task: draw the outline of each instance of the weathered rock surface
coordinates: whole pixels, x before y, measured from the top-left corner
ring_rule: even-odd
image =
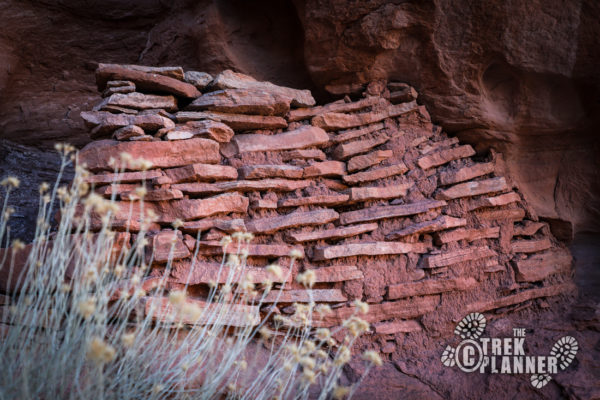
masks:
[[[207,93],[196,99],[186,108],[191,111],[206,110],[229,113],[240,114],[275,115],[282,116],[289,112],[290,98],[284,97],[264,91],[243,89],[226,89]]]
[[[277,217],[258,219],[253,220],[247,223],[246,226],[249,232],[258,233],[271,233],[279,230],[298,226],[317,225],[324,224],[332,221],[338,219],[339,214],[333,210],[327,209],[305,212],[295,212]]]
[[[325,144],[329,141],[329,137],[322,129],[309,126],[304,126],[295,130],[274,135],[250,134],[236,135],[232,141],[236,146],[237,151],[241,153],[248,152],[269,151],[292,150],[301,149],[313,146],[319,146]]]
[[[275,116],[250,115],[242,114],[234,114],[222,112],[210,111],[203,112],[187,111],[181,111],[176,114],[176,118],[178,122],[184,122],[204,120],[211,120],[224,123],[234,130],[246,130],[269,129],[287,128],[287,122],[283,118]]]

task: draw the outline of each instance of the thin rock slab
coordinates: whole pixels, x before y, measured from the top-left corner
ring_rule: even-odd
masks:
[[[486,246],[479,247],[472,247],[451,251],[447,251],[443,253],[434,255],[425,255],[421,261],[420,267],[428,269],[445,267],[454,265],[460,263],[497,256],[497,253]]]
[[[525,221],[522,225],[514,225],[513,236],[532,236],[538,232],[542,228],[546,226],[546,223],[540,222],[529,221]]]
[[[156,209],[158,216],[158,222],[163,223],[171,223],[176,219],[187,221],[195,219],[207,217],[220,213],[247,213],[249,202],[248,198],[237,193],[229,193],[202,199],[186,199],[157,203]]]
[[[242,269],[238,267],[232,267],[227,264],[204,262],[197,260],[192,261],[178,261],[173,263],[173,267],[171,273],[176,282],[189,285],[204,284],[223,284],[228,282],[233,283],[241,282],[245,279],[256,284],[268,281],[279,283],[286,283],[292,278],[288,268],[281,267],[281,273],[279,276],[270,272],[265,268],[260,267],[246,266]]]
[[[135,125],[141,128],[145,131],[156,131],[160,129],[171,129],[175,127],[175,123],[169,119],[159,115],[140,115],[114,114],[110,112],[102,111],[83,111],[80,115],[88,129],[92,129],[90,134],[92,139],[96,139],[100,137],[111,135],[117,129],[131,125]]]
[[[283,178],[292,179],[302,179],[304,168],[290,165],[246,165],[238,169],[240,178],[245,179]]]
[[[503,206],[507,205],[521,201],[520,196],[515,192],[511,192],[503,194],[497,196],[477,199],[472,201],[468,206],[468,210],[471,211],[476,210],[482,208]]]
[[[298,129],[274,135],[252,134],[243,134],[234,136],[232,142],[235,146],[237,153],[255,152],[276,151],[293,150],[316,146],[322,146],[328,143],[329,139],[328,135],[322,129],[309,126],[303,126]]]
[[[514,221],[518,221],[522,220],[525,216],[525,210],[520,208],[513,208],[511,209],[495,209],[477,212],[473,213],[479,221],[485,222],[486,221],[496,221],[501,220]]]
[[[495,192],[500,192],[509,188],[504,177],[498,177],[477,181],[472,181],[459,184],[446,189],[440,190],[435,196],[437,199],[448,200],[460,198],[464,197],[468,197]]]
[[[409,170],[404,163],[400,162],[400,163],[388,166],[382,167],[377,168],[353,174],[344,176],[342,179],[348,184],[357,184],[365,182],[370,182],[375,180],[382,179],[403,174]]]
[[[248,252],[248,256],[255,257],[266,257],[270,258],[279,257],[289,257],[291,250],[297,250],[304,254],[304,248],[301,246],[292,246],[285,244],[254,244],[250,243],[241,245],[241,249]],[[223,253],[232,254],[237,254],[239,251],[239,245],[235,242],[230,243],[227,247],[223,247],[220,241],[197,241],[195,245],[199,248],[198,253],[200,255],[222,255]]]
[[[410,183],[408,184],[402,184],[377,187],[379,186],[371,187],[359,187],[349,188],[347,191],[350,197],[350,202],[362,202],[374,200],[394,199],[406,196],[408,189],[414,185]]]
[[[120,194],[121,200],[130,201],[139,201],[141,200],[154,202],[157,201],[164,201],[181,199],[184,197],[182,192],[176,189],[168,188],[161,188],[157,189],[149,190],[143,197],[138,194],[135,190],[133,191],[125,192]]]
[[[385,335],[391,335],[399,333],[407,333],[418,332],[422,331],[422,328],[418,321],[412,320],[398,320],[400,321],[395,321],[378,323],[373,325],[374,330],[376,334]]]
[[[362,224],[323,230],[318,230],[311,232],[288,232],[286,235],[289,240],[298,243],[321,240],[334,239],[338,239],[355,236],[360,234],[375,231],[378,227],[378,223],[368,223],[366,224]]]
[[[184,182],[207,181],[209,182],[227,180],[234,180],[238,178],[238,171],[234,168],[229,166],[197,163],[177,168],[168,169],[164,170],[165,176],[169,178],[171,183],[175,184]]]
[[[419,297],[412,299],[402,300],[369,305],[369,310],[365,315],[359,314],[362,319],[371,324],[391,319],[398,318],[407,319],[419,317],[435,310],[440,301],[440,295],[432,295],[434,296]],[[315,315],[311,325],[314,327],[330,327],[342,325],[344,321],[356,314],[356,308],[353,306],[346,306],[333,309],[331,313],[321,316]]]
[[[343,204],[347,202],[350,196],[343,194],[338,194],[336,195],[317,195],[313,196],[305,197],[282,199],[277,202],[277,206],[281,208],[292,207],[296,207],[308,205],[315,205],[330,206]]]
[[[473,156],[475,153],[474,149],[469,145],[464,145],[462,146],[445,150],[428,155],[425,156],[418,159],[417,163],[421,168],[425,170],[434,167],[440,166],[454,160]]]
[[[418,214],[447,205],[445,201],[425,200],[416,202],[404,205],[390,206],[377,206],[359,210],[346,212],[340,214],[340,223],[344,225],[355,223],[373,221],[390,218],[401,217]]]
[[[278,129],[287,127],[287,121],[281,117],[273,116],[250,115],[242,114],[233,114],[209,111],[205,112],[185,111],[180,111],[175,116],[178,122],[185,122],[210,119],[214,121],[221,122],[229,126],[231,129],[238,130]]]
[[[346,163],[339,161],[324,161],[322,162],[317,162],[313,163],[309,166],[304,168],[303,175],[304,178],[325,177],[329,177],[344,176],[346,173]]]
[[[139,110],[152,109],[163,109],[170,112],[177,111],[177,101],[174,96],[166,96],[145,94],[137,92],[122,94],[118,93],[112,95],[107,98],[95,108],[95,112],[101,110],[104,105],[123,107]]]
[[[210,183],[185,183],[172,185],[173,187],[189,194],[200,195],[219,193],[230,191],[263,191],[267,190],[280,191],[293,191],[310,186],[311,181],[305,180],[268,179],[262,180],[245,180]]]
[[[221,143],[226,143],[230,142],[234,135],[234,131],[227,125],[221,122],[211,120],[207,120],[193,121],[189,121],[185,124],[185,128],[193,132],[194,136],[206,137]]]
[[[262,299],[262,303],[268,304],[269,303],[309,303],[313,302],[324,303],[333,303],[344,302],[348,300],[347,298],[340,289],[316,289],[306,290],[302,289],[290,290],[281,290],[274,289],[266,296]]]
[[[400,230],[394,231],[387,235],[386,236],[386,240],[395,240],[409,235],[426,233],[435,232],[452,228],[464,226],[468,223],[465,218],[457,218],[445,215],[443,215],[435,219],[415,224],[409,226]]]
[[[215,164],[220,161],[219,146],[217,142],[207,139],[195,138],[185,141],[179,141],[169,142],[165,141],[145,142],[122,142],[110,140],[102,140],[89,143],[79,153],[78,162],[86,165],[89,170],[94,171],[113,170],[115,166],[110,164],[110,159],[119,160],[122,153],[128,153],[134,159],[143,159],[152,163],[153,168],[168,168],[197,163],[208,163]],[[128,166],[129,169],[137,169],[142,167]]]
[[[236,89],[225,89],[217,91],[206,93],[192,102],[192,103],[185,108],[190,111],[200,111],[205,110],[229,113],[263,115],[267,116],[272,115],[283,116],[289,111],[291,99],[286,97],[260,90]]]
[[[238,231],[245,231],[246,229],[245,223],[243,219],[235,218],[237,219],[212,219],[208,218],[197,221],[186,221],[182,227],[182,230],[187,233],[194,233],[208,231],[209,229],[216,228],[220,230],[228,233],[232,233]]]
[[[461,182],[470,180],[475,178],[493,173],[495,169],[495,165],[494,162],[490,162],[486,163],[478,163],[467,167],[463,167],[458,170],[454,171],[442,171],[439,176],[439,181],[441,185],[449,185]]]
[[[393,156],[393,150],[379,150],[363,155],[355,156],[348,160],[347,164],[348,166],[348,172],[353,172],[371,167],[371,166],[379,164],[383,161]]]
[[[465,240],[469,242],[476,240],[491,238],[499,238],[500,232],[500,227],[488,227],[484,228],[471,228],[469,229],[463,228],[445,232],[440,232],[436,234],[436,243],[442,244],[454,242],[461,240]]]
[[[552,245],[551,241],[547,237],[542,239],[526,240],[513,241],[511,244],[511,251],[514,253],[533,253],[542,251],[550,248]]]
[[[101,62],[96,70],[96,80],[99,90],[103,91],[108,81],[113,80],[127,80],[135,83],[137,89],[142,91],[166,93],[185,98],[195,98],[201,95],[200,91],[190,84],[169,76],[160,73],[156,73],[156,70],[148,70],[146,66],[141,71],[139,66],[132,66],[112,64],[102,64]]]
[[[340,113],[353,112],[385,102],[382,98],[373,96],[374,97],[368,97],[355,102],[335,102],[321,106],[319,106],[308,108],[302,108],[291,110],[287,115],[288,121],[293,122],[311,118],[315,116],[330,112],[336,112]]]
[[[343,160],[349,158],[358,154],[365,153],[373,148],[386,143],[390,138],[386,135],[381,135],[381,136],[373,138],[356,141],[340,144],[334,148],[332,155],[335,159],[339,160]]]
[[[260,311],[258,306],[254,306],[242,304],[208,303],[200,300],[190,299],[185,299],[185,304],[196,306],[202,311],[198,316],[183,312],[188,307],[176,307],[170,302],[168,297],[146,297],[141,300],[144,305],[144,311],[146,316],[158,321],[175,324],[180,323],[188,325],[221,325],[235,327],[257,326],[260,322]],[[218,314],[218,318],[214,317]]]
[[[564,250],[557,250],[555,251],[549,251],[533,255],[526,259],[513,261],[513,265],[515,272],[515,277],[517,282],[534,282],[541,281],[552,275],[569,271],[573,263],[573,259],[569,252]]]
[[[372,256],[398,254],[419,253],[426,253],[430,246],[426,243],[383,242],[370,242],[368,243],[354,243],[315,248],[312,259],[318,261],[357,256]]]
[[[135,125],[127,125],[127,126],[117,129],[113,134],[114,139],[122,141],[127,140],[133,137],[137,137],[146,135],[143,129]]]
[[[326,159],[326,154],[322,151],[318,149],[297,149],[282,153],[282,159],[284,162],[301,159],[301,160],[312,159],[318,160],[322,161]]]
[[[378,122],[388,118],[393,118],[418,109],[418,105],[413,100],[413,102],[390,106],[384,110],[356,114],[328,113],[317,116],[312,119],[312,125],[318,126],[326,130],[336,130],[347,129],[370,124]]]
[[[184,243],[182,237],[181,232],[170,230],[164,230],[154,234],[147,235],[148,244],[145,249],[146,258],[148,262],[163,264],[169,261],[177,260],[186,258],[190,256],[190,251]]]
[[[370,133],[376,132],[384,129],[385,127],[384,123],[377,123],[356,129],[343,130],[334,135],[331,136],[331,141],[336,144],[344,142],[361,137]]]
[[[319,210],[304,212],[295,212],[282,216],[251,220],[246,223],[248,231],[254,233],[272,233],[284,229],[300,226],[320,225],[328,223],[338,219],[339,214],[333,210],[329,209],[321,209]]]
[[[145,171],[127,172],[117,173],[113,173],[89,175],[83,179],[88,183],[99,184],[124,183],[140,182],[149,180],[158,177],[163,176],[163,172],[160,170],[149,170]]]
[[[440,279],[436,280],[432,279],[426,279],[422,281],[397,284],[388,286],[387,298],[391,300],[396,299],[417,296],[422,296],[454,291],[463,291],[472,289],[477,286],[477,281],[471,277],[458,277],[460,278],[446,279]]]
[[[184,81],[193,85],[199,90],[205,89],[210,83],[214,79],[211,75],[205,72],[193,71],[186,71],[184,75]]]

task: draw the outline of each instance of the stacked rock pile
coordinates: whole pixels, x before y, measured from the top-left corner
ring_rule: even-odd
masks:
[[[80,151],[80,159],[94,174],[89,179],[98,193],[119,198],[114,229],[138,231],[140,207],[159,216],[152,228],[150,244],[156,254],[148,282],[162,275],[173,238],[175,263],[168,280],[173,288],[187,283],[200,300],[209,283],[222,281],[218,267],[222,256],[221,237],[236,231],[249,231],[256,237],[247,249],[250,268],[257,283],[269,277],[264,267],[271,263],[289,264],[289,253],[295,249],[304,253],[279,299],[278,312],[291,314],[293,302],[309,302],[307,291],[293,279],[301,271],[313,269],[316,282],[311,296],[318,303],[329,303],[334,312],[314,321],[315,326],[336,326],[353,313],[352,299],[360,299],[371,304],[366,318],[375,334],[389,342],[379,350],[393,352],[399,335],[434,329],[441,319],[450,324],[468,312],[505,311],[539,302],[541,298],[567,293],[573,288],[570,278],[572,261],[569,252],[553,238],[546,223],[541,223],[503,171],[501,155],[478,156],[472,147],[446,136],[431,120],[424,106],[417,105],[415,89],[402,83],[373,84],[360,100],[345,99],[317,107],[310,91],[282,87],[227,70],[214,77],[176,67],[159,68],[101,64],[96,71],[97,84],[104,98],[92,111],[81,113],[95,140]],[[149,170],[131,170],[115,176],[110,160],[125,152],[153,163]],[[255,315],[243,323],[257,323],[262,310],[246,305],[238,311]],[[144,181],[147,189],[142,205],[136,189]],[[176,219],[183,220],[182,235],[170,227]],[[198,254],[193,273],[189,272],[195,250]],[[165,301],[149,294],[149,303]]]

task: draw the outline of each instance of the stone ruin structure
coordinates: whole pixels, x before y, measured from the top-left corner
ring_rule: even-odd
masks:
[[[97,192],[107,197],[116,196],[121,210],[115,215],[115,229],[139,231],[140,196],[135,189],[145,182],[144,208],[159,215],[149,234],[155,257],[147,284],[162,276],[172,238],[176,239],[173,268],[168,282],[173,289],[189,282],[191,294],[201,300],[210,282],[220,282],[217,272],[222,255],[221,238],[236,231],[248,231],[256,236],[248,248],[248,265],[257,283],[265,280],[267,264],[289,265],[290,250],[297,249],[305,255],[296,265],[278,303],[277,312],[292,314],[294,302],[309,302],[307,291],[293,278],[307,268],[315,271],[314,301],[329,304],[334,312],[313,322],[315,326],[335,327],[355,311],[351,301],[358,298],[371,304],[366,318],[372,329],[359,344],[387,354],[401,352],[402,336],[438,331],[449,337],[456,322],[469,312],[504,313],[527,306],[543,306],[546,298],[572,292],[572,259],[569,251],[552,236],[546,223],[540,221],[504,170],[501,154],[477,154],[472,147],[444,134],[431,120],[425,107],[417,104],[417,91],[404,83],[374,81],[360,99],[345,98],[319,107],[309,91],[282,87],[227,70],[215,76],[174,67],[157,68],[126,65],[100,64],[96,71],[97,84],[103,98],[93,110],[81,114],[94,140],[81,151],[79,158],[94,174],[88,178]],[[131,169],[116,177],[109,159],[118,159],[122,152],[151,161],[152,168],[145,171]],[[254,324],[264,311],[248,305],[239,312],[256,317],[244,320]],[[184,235],[174,233],[172,223],[180,218]],[[193,273],[189,274],[194,251],[199,253]],[[134,218],[128,218],[132,206]]]

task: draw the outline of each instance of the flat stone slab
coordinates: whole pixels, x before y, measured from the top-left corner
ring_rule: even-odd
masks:
[[[359,256],[371,256],[397,254],[420,253],[426,253],[430,247],[425,243],[384,242],[371,242],[369,243],[354,243],[315,248],[312,259],[316,261],[327,260],[346,257]]]
[[[161,264],[166,263],[170,260],[177,260],[189,257],[190,256],[190,252],[186,245],[185,245],[180,231],[164,230],[147,237],[149,243],[145,250],[147,262],[157,263]]]
[[[241,114],[234,114],[211,111],[204,112],[186,111],[180,111],[175,116],[178,122],[186,122],[200,120],[211,120],[221,122],[227,125],[232,129],[237,130],[277,129],[286,128],[287,124],[286,120],[280,117],[274,116],[251,115]]]
[[[136,126],[146,131],[156,131],[160,129],[171,129],[175,127],[175,123],[167,117],[154,114],[139,115],[115,114],[105,111],[83,111],[80,115],[88,129],[92,129],[90,135],[92,139],[109,136],[114,133],[117,129],[123,128],[129,126]]]
[[[265,91],[258,90],[238,89],[225,89],[206,93],[194,100],[186,109],[191,111],[206,110],[230,113],[264,115],[274,115],[283,116],[289,111],[291,98],[282,96]]]
[[[392,199],[406,196],[408,189],[414,184],[411,183],[407,184],[402,184],[377,187],[356,187],[348,189],[347,192],[350,196],[350,202],[361,202],[373,200]]]
[[[177,189],[167,188],[161,188],[157,189],[153,189],[148,191],[143,198],[144,201],[151,201],[149,202],[174,200],[183,198],[183,193]],[[120,194],[121,200],[132,201],[139,201],[143,199],[135,190],[126,192]]]
[[[184,307],[176,307],[171,304],[168,297],[145,297],[143,300],[145,315],[155,320],[163,322],[176,324],[181,323],[189,325],[219,325],[237,327],[256,326],[261,322],[259,306],[255,306],[240,304],[232,304],[210,303],[193,299],[185,299],[185,304],[197,306],[203,312],[198,316],[194,316],[188,313],[183,312]],[[215,315],[220,316],[215,319]]]
[[[331,303],[344,302],[348,300],[347,298],[340,289],[312,289],[309,291],[303,289],[295,290],[281,290],[273,289],[269,294],[262,299],[262,303],[308,303],[312,302],[323,303]]]
[[[511,244],[511,248],[512,252],[517,253],[532,253],[542,251],[547,249],[551,247],[552,245],[551,241],[547,238],[542,239],[526,240],[513,241]]]
[[[517,282],[534,282],[541,281],[552,275],[568,271],[572,267],[573,259],[568,251],[560,250],[555,251],[550,251],[533,255],[524,260],[517,260],[513,262]]]
[[[439,303],[440,299],[440,295],[432,295],[434,296],[419,297],[412,299],[402,300],[377,304],[369,304],[369,313],[359,316],[364,320],[372,324],[386,320],[397,318],[407,319],[421,316],[435,310]],[[346,306],[332,309],[333,312],[322,316],[315,315],[312,324],[313,327],[330,327],[342,325],[344,321],[356,313],[356,308],[353,306]]]
[[[472,181],[458,184],[447,189],[440,190],[435,197],[438,199],[448,200],[479,195],[494,192],[500,192],[509,188],[504,177],[497,177],[478,181]]]
[[[291,246],[284,244],[245,244],[240,247],[248,252],[248,256],[257,257],[267,257],[271,258],[276,257],[288,257],[292,250],[298,250],[304,255],[304,249],[300,246]],[[199,248],[198,254],[203,255],[222,255],[224,252],[228,254],[237,254],[239,250],[238,247],[238,243],[233,242],[224,249],[220,241],[197,241],[196,244]]]
[[[429,144],[421,149],[420,152],[423,155],[433,152],[433,151],[451,147],[459,143],[459,139],[455,137],[437,142],[434,142]]]
[[[163,109],[170,112],[177,111],[177,99],[173,96],[151,95],[137,92],[124,94],[120,93],[114,94],[103,100],[97,107],[97,111],[102,109],[103,105],[108,105],[112,106],[125,107],[138,110],[153,109]]]
[[[364,277],[363,273],[356,266],[352,265],[336,265],[338,266],[323,267],[312,269],[315,275],[315,282],[319,283],[332,282],[342,282],[350,280],[363,279]]]
[[[122,183],[126,183],[147,181],[156,177],[163,176],[163,172],[160,170],[150,170],[146,171],[127,172],[119,173],[113,173],[89,175],[83,179],[89,183],[99,184]]]
[[[384,129],[385,125],[382,123],[376,123],[361,128],[355,129],[344,130],[340,131],[335,135],[330,136],[333,143],[341,143],[361,137],[370,133],[379,131]]]
[[[468,210],[471,211],[476,210],[482,208],[503,206],[521,201],[520,197],[517,193],[513,192],[506,193],[496,196],[484,198],[480,198],[472,201],[468,206]]]
[[[294,212],[290,214],[270,218],[256,219],[249,221],[246,224],[248,231],[254,233],[271,233],[280,230],[298,226],[319,225],[331,222],[339,218],[339,214],[333,210],[329,209],[321,209],[319,210],[304,212]]]
[[[362,224],[336,228],[333,229],[321,230],[310,232],[290,232],[286,234],[289,239],[297,243],[327,239],[337,239],[349,237],[376,230],[378,227],[378,223],[370,223],[366,224]]]
[[[500,227],[489,227],[485,228],[473,228],[469,229],[463,228],[445,232],[441,232],[436,234],[436,242],[440,244],[450,243],[461,240],[465,240],[469,242],[476,240],[488,238],[498,238],[500,233]]]
[[[355,184],[377,180],[386,178],[398,175],[404,174],[408,169],[405,164],[400,162],[400,163],[392,165],[356,173],[355,174],[347,175],[342,178],[346,183],[351,184]]]
[[[310,186],[311,181],[305,180],[268,179],[262,180],[250,180],[228,181],[213,183],[185,183],[172,185],[172,187],[180,190],[185,193],[202,195],[206,194],[227,192],[228,191],[263,191],[267,190],[282,191],[292,191]]]
[[[328,135],[322,129],[309,126],[303,126],[295,130],[273,135],[253,134],[246,134],[236,135],[232,141],[236,147],[238,153],[251,152],[278,151],[300,149],[315,146],[321,146],[327,144],[329,140]]]
[[[277,203],[277,206],[282,208],[289,207],[297,207],[307,205],[317,205],[330,206],[342,204],[347,202],[349,198],[349,195],[341,194],[336,195],[319,195],[307,197],[291,198],[279,200]]]
[[[234,131],[227,125],[221,122],[211,120],[207,119],[208,120],[192,121],[188,121],[185,125],[185,129],[191,131],[195,137],[196,136],[205,137],[216,141],[220,143],[226,143],[230,142],[234,135]]]
[[[312,125],[318,126],[326,130],[336,130],[347,129],[370,124],[378,122],[388,118],[396,117],[409,112],[417,110],[418,106],[415,101],[397,105],[393,105],[384,110],[357,114],[329,113],[316,116],[312,120]]]
[[[168,168],[197,163],[209,163],[214,164],[220,162],[219,146],[217,142],[207,139],[195,138],[190,140],[170,142],[166,141],[144,142],[124,142],[109,140],[94,141],[85,146],[79,153],[79,162],[86,165],[90,171],[114,170],[114,166],[108,164],[110,159],[119,160],[122,153],[128,153],[135,159],[141,158],[152,163],[153,168]]]
[[[250,205],[251,209],[277,209],[278,205],[276,200],[266,199],[259,199],[255,200],[251,200]]]
[[[100,91],[104,90],[108,81],[115,80],[126,80],[135,83],[137,89],[142,91],[157,92],[172,94],[179,97],[190,98],[196,98],[202,94],[193,85],[164,74],[164,69],[158,74],[156,69],[148,69],[147,67],[139,68],[141,66],[134,66],[111,64],[99,64],[96,70],[96,82]]]
[[[525,216],[525,210],[520,208],[512,208],[514,209],[499,210],[495,209],[475,212],[474,214],[478,220],[483,221],[504,220],[508,220],[517,221],[522,220]]]
[[[282,161],[290,161],[300,159],[314,159],[322,161],[326,159],[326,154],[322,151],[318,149],[297,149],[282,153]]]
[[[467,248],[452,251],[448,251],[441,254],[424,256],[420,265],[421,268],[434,268],[445,267],[465,262],[496,256],[498,254],[486,246]]]
[[[477,285],[477,281],[471,277],[458,277],[460,278],[448,279],[441,279],[437,280],[431,279],[426,279],[422,281],[397,284],[388,286],[388,291],[387,298],[391,300],[401,298],[429,295],[455,291],[463,291],[472,289]]]
[[[238,171],[233,167],[221,165],[205,164],[196,163],[182,167],[164,170],[165,176],[169,178],[171,183],[175,184],[183,182],[206,181],[234,180],[238,178]]]
[[[297,107],[313,107],[316,103],[309,90],[300,90],[279,86],[269,82],[260,82],[249,76],[229,70],[225,70],[216,76],[212,83],[215,88],[222,89],[232,88],[235,89],[246,89],[254,91],[263,91],[291,99],[291,104]]]
[[[275,178],[298,179],[303,177],[304,168],[290,165],[245,165],[239,169],[239,176],[243,179],[254,179]]]
[[[204,90],[210,83],[214,79],[211,75],[205,72],[195,71],[185,71],[184,78],[185,82],[189,83],[195,86],[199,90]]]
[[[473,166],[463,167],[458,170],[454,171],[442,171],[439,176],[439,181],[441,185],[449,185],[473,179],[482,176],[493,173],[495,168],[494,162],[489,162],[487,163],[480,163],[472,165]]]
[[[196,233],[199,231],[207,231],[212,228],[216,228],[220,230],[228,233],[232,233],[238,231],[242,231],[246,230],[245,224],[243,219],[203,219],[198,221],[188,221],[184,222],[182,229],[184,232],[191,233]]]
[[[371,167],[371,166],[379,164],[383,161],[393,156],[393,150],[379,150],[363,155],[355,156],[348,160],[347,167],[348,165],[348,172],[353,172]]]
[[[443,215],[435,219],[415,224],[409,226],[400,230],[394,231],[385,236],[387,240],[395,240],[409,235],[425,233],[435,232],[452,228],[464,226],[468,223],[465,218],[457,218],[445,215]]]
[[[403,217],[422,213],[432,209],[442,207],[448,204],[444,201],[426,200],[425,200],[403,205],[391,206],[377,206],[354,211],[345,212],[340,214],[340,222],[344,225],[361,222],[374,221],[388,218]]]
[[[194,262],[190,261],[178,261],[173,263],[173,267],[171,273],[176,282],[190,285],[215,283],[220,284],[228,282],[237,283],[245,279],[255,284],[262,283],[268,280],[272,282],[283,283],[287,282],[285,278],[290,279],[291,275],[288,268],[281,267],[282,272],[280,277],[261,267],[247,266],[242,270],[238,268],[233,268],[226,264],[204,262],[196,260]]]
[[[119,140],[127,140],[131,138],[136,137],[144,136],[145,134],[143,129],[135,125],[130,125],[117,129],[113,134],[114,139]]]
[[[399,320],[401,321],[384,322],[372,325],[376,333],[383,335],[390,335],[400,333],[405,333],[418,332],[422,331],[422,327],[417,321],[413,320]]]
[[[545,226],[546,226],[546,223],[540,222],[528,221],[524,221],[523,225],[514,225],[513,236],[532,236]]]
[[[454,160],[473,156],[475,153],[474,149],[469,145],[464,145],[462,146],[445,150],[428,155],[425,156],[418,159],[417,164],[424,170],[442,165]]]
[[[317,162],[313,163],[309,166],[304,168],[303,177],[308,178],[321,177],[319,176],[329,177],[342,176],[346,174],[346,163],[339,161],[325,161],[321,162]]]
[[[386,101],[377,96],[378,97],[368,97],[355,102],[342,102],[344,101],[335,102],[321,106],[306,108],[302,108],[291,110],[287,115],[288,121],[293,122],[311,118],[318,115],[330,112],[339,112],[343,113],[348,112],[354,112]]]
[[[386,143],[390,138],[386,135],[382,135],[378,137],[345,143],[340,144],[335,147],[332,154],[334,159],[343,160],[349,158],[358,154],[365,153],[373,148]]]
[[[516,294],[503,297],[499,299],[484,300],[469,304],[465,308],[464,313],[475,312],[484,312],[526,302],[526,301],[538,298],[548,297],[575,292],[577,289],[574,283],[564,283],[540,288],[525,290]]]

